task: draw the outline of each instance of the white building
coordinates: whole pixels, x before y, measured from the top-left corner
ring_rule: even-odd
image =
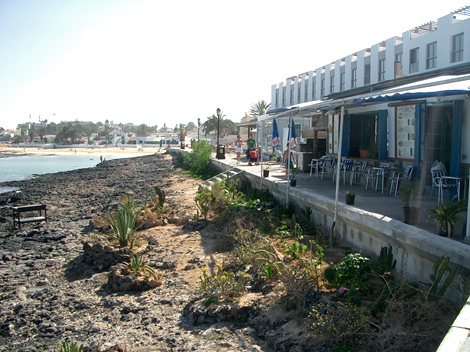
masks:
[[[429,77],[444,74],[455,74],[470,73],[470,5],[441,18],[435,22],[431,21],[404,33],[400,36],[393,37],[310,71],[288,78],[283,82],[272,86],[271,99],[271,109],[282,108],[302,103],[349,95],[353,95],[403,84]]]

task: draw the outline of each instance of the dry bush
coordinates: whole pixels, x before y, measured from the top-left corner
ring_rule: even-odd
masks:
[[[384,313],[376,323],[377,332],[369,336],[368,340],[370,344],[380,351],[428,351],[435,350],[451,325],[454,315],[448,313],[454,308],[447,302],[442,301],[438,302],[421,299],[409,300],[402,300],[395,297],[392,297],[386,300],[386,309]]]

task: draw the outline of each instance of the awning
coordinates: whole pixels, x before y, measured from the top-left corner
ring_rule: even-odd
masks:
[[[362,103],[385,102],[415,100],[436,97],[442,97],[456,95],[463,95],[470,94],[470,79],[466,75],[466,79],[458,78],[453,78],[448,76],[444,76],[418,82],[387,90],[380,92],[380,94],[354,99],[354,103],[360,104]]]
[[[445,90],[447,91],[424,92],[419,92],[415,93],[411,92],[401,93],[396,93],[392,95],[381,95],[376,97],[372,97],[354,100],[354,102],[359,104],[363,103],[384,102],[401,101],[422,99],[434,97],[440,97],[456,95],[461,95],[470,94],[470,90]]]

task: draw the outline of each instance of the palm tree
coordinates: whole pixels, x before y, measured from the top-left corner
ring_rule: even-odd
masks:
[[[220,119],[220,133],[222,137],[230,133],[235,133],[237,129],[235,124],[232,120],[224,118],[225,116],[222,111]],[[217,132],[218,124],[218,117],[213,113],[212,116],[208,117],[206,121],[202,125],[202,131],[206,136],[212,132]]]
[[[83,127],[83,131],[85,134],[87,138],[87,142],[89,146],[90,144],[90,139],[91,135],[97,131],[97,125],[93,123],[91,123],[84,126]]]
[[[266,102],[265,100],[259,100],[258,102],[251,105],[251,107],[249,111],[251,116],[255,117],[265,115],[267,110],[270,108],[271,104]]]
[[[45,134],[46,136],[46,128],[44,127],[40,127],[37,132],[38,137],[39,136],[41,144],[42,142],[43,144],[43,138]]]
[[[24,139],[25,138],[21,135],[14,135],[12,139],[12,140],[14,144],[18,144],[22,142]]]
[[[80,133],[80,126],[76,125],[75,127],[72,123],[69,123],[65,124],[60,124],[58,130],[56,134],[56,140],[58,143],[62,142],[66,145],[69,139],[71,144],[74,144],[75,140],[79,137]]]
[[[218,124],[218,118],[216,115],[212,114],[212,116],[208,117],[206,121],[202,124],[202,130],[205,136],[209,135],[212,132],[217,132]]]
[[[150,135],[153,131],[153,128],[145,124],[140,124],[142,125],[139,125],[136,132],[139,137],[146,137]]]
[[[34,129],[30,128],[28,131],[28,135],[31,143],[33,142],[33,139],[36,134]]]
[[[109,124],[105,124],[102,132],[102,135],[104,135],[106,139],[106,144],[109,144],[109,134],[112,130],[112,128]]]

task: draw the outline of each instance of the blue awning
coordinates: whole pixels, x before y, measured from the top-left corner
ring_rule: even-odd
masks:
[[[470,90],[444,90],[446,91],[423,92],[412,92],[396,93],[392,95],[381,95],[376,97],[372,97],[360,99],[355,99],[354,102],[359,104],[363,103],[382,102],[388,102],[406,100],[413,100],[429,98],[434,97],[440,97],[456,95],[461,95],[470,94]]]
[[[470,77],[467,75],[461,78],[452,76],[441,76],[426,80],[416,82],[399,87],[390,88],[381,92],[376,95],[373,94],[367,97],[359,98],[352,100],[358,104],[364,103],[383,102],[401,101],[422,99],[458,95],[463,95],[470,94]]]
[[[276,114],[291,110],[297,109],[300,107],[292,107],[290,108],[280,108],[270,109],[265,113],[268,114]]]

